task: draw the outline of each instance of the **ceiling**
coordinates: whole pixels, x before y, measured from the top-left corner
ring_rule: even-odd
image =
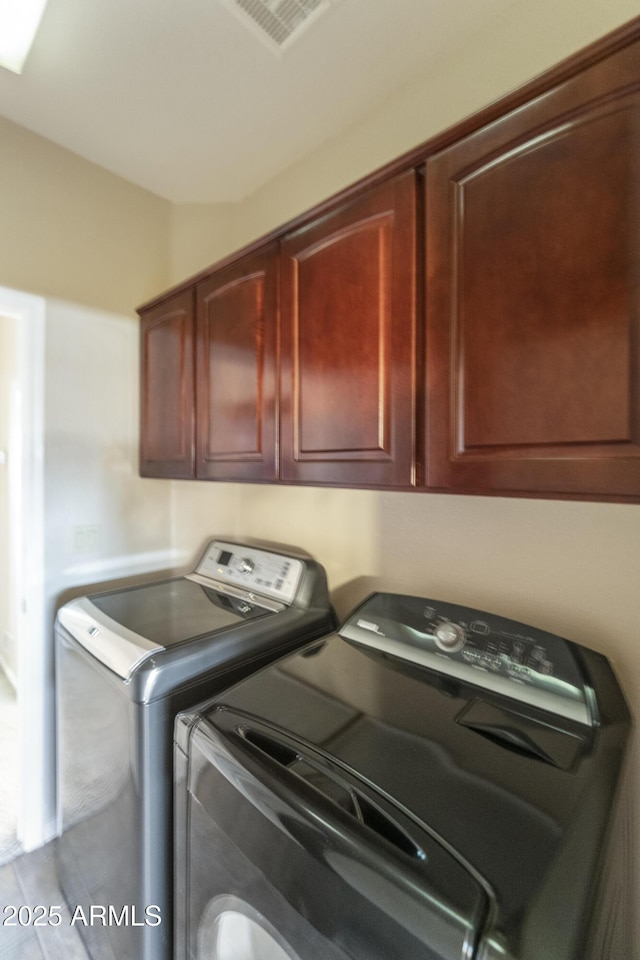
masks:
[[[50,0],[21,77],[0,67],[0,114],[170,201],[184,203],[230,202],[242,199],[282,170],[375,109],[377,105],[398,88],[427,72],[430,61],[454,52],[459,43],[486,25],[515,0],[330,0],[330,6],[283,52],[277,55],[221,0]]]

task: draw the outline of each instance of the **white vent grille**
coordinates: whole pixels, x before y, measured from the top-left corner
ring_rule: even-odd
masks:
[[[227,7],[237,13],[243,22],[252,28],[273,49],[280,51],[289,46],[330,4],[330,0],[221,0]]]

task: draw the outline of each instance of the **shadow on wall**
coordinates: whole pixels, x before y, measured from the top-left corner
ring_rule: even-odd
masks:
[[[373,592],[385,590],[385,582],[381,577],[367,576],[361,576],[343,584],[331,592],[331,599],[340,623],[342,623],[353,610],[358,605]]]

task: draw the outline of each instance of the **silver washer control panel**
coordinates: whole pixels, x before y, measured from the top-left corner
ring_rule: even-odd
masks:
[[[249,546],[235,544],[219,540],[212,540],[191,578],[200,582],[204,580],[213,581],[216,585],[225,584],[238,588],[246,595],[266,596],[287,605],[292,603],[296,595],[304,569],[304,564],[300,560]]]
[[[378,593],[366,600],[351,616],[339,632],[344,638],[455,678],[582,723],[592,725],[596,719],[595,705],[585,684],[571,644],[562,638],[515,621],[444,602],[400,595]]]

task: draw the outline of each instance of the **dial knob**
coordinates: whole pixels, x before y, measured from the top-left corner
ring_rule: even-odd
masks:
[[[238,568],[240,573],[245,574],[249,574],[253,572],[255,565],[251,559],[247,558],[242,558],[239,563]]]
[[[450,621],[444,621],[438,625],[435,631],[435,640],[438,647],[443,650],[449,652],[454,652],[460,649],[464,646],[466,639],[466,635],[463,627]]]

